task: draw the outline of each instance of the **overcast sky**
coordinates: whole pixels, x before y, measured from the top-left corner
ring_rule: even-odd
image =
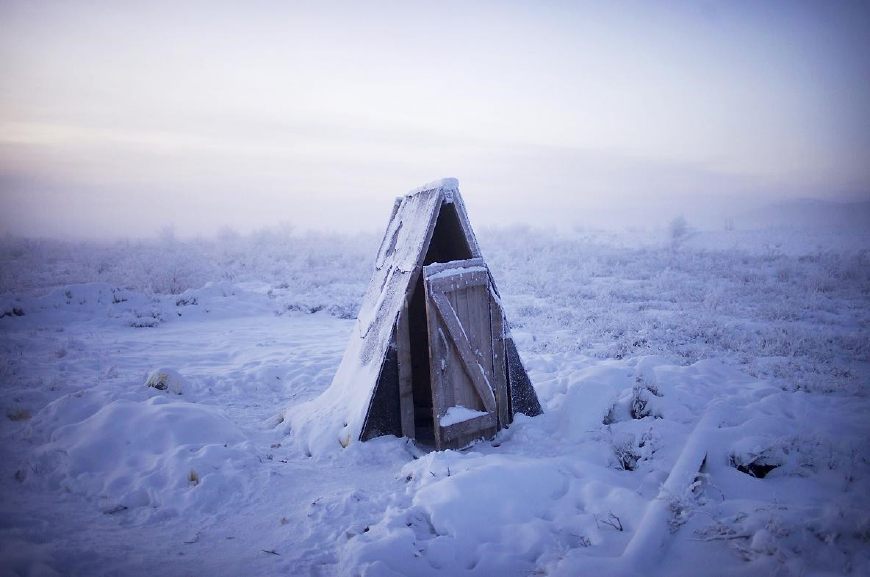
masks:
[[[474,225],[520,222],[544,226],[624,222],[659,224],[681,213],[701,219],[765,202],[800,197],[853,200],[870,199],[870,11],[866,2],[394,2],[3,2],[0,11],[0,232],[53,236],[144,236],[173,224],[178,235],[207,234],[224,225],[241,231],[285,221],[300,229],[382,229],[395,195],[442,176],[457,176]]]

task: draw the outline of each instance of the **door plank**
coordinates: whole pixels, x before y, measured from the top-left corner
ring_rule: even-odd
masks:
[[[454,270],[458,272],[464,272],[464,269],[475,268],[485,268],[485,262],[483,258],[474,258],[466,260],[452,261],[444,263],[433,263],[425,266],[425,273],[427,278],[447,270]]]
[[[438,276],[426,278],[426,281],[432,289],[440,293],[448,293],[455,290],[459,290],[471,286],[478,286],[488,284],[488,273],[484,270],[473,269],[465,272],[458,272],[454,275],[442,277]]]
[[[487,429],[491,429],[497,427],[497,419],[496,415],[492,413],[478,416],[468,420],[452,424],[441,428],[441,435],[444,441],[451,441],[466,436],[472,435],[485,436]]]
[[[461,360],[465,366],[470,379],[488,412],[496,412],[496,401],[489,380],[472,349],[467,336],[453,308],[444,296],[433,291],[430,301],[434,304],[436,309],[452,339]]]
[[[436,448],[440,450],[439,419],[441,411],[450,406],[446,395],[450,393],[449,380],[445,376],[448,362],[448,353],[447,340],[438,324],[431,321],[427,323],[429,347],[429,358],[431,391],[433,403],[433,423]],[[435,307],[430,298],[426,300],[426,311],[428,319],[434,319],[436,314]]]
[[[485,409],[483,402],[473,386],[458,386],[457,383],[467,383],[469,379],[465,365],[460,358],[460,353],[455,343],[450,342],[454,352],[456,361],[450,375],[455,394],[454,405],[464,406],[471,409]],[[457,316],[464,326],[468,324],[468,312],[469,290],[457,290],[443,295],[450,303]],[[468,326],[463,327],[467,334],[470,330]]]

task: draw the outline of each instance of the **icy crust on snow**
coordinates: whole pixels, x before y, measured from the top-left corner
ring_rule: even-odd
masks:
[[[355,329],[332,383],[325,393],[311,402],[289,408],[284,416],[298,442],[307,453],[318,453],[345,446],[359,438],[371,396],[376,385],[382,361],[390,344],[395,321],[402,306],[415,269],[422,264],[425,242],[447,192],[459,190],[456,179],[444,179],[414,190],[398,200],[375,260],[375,270],[362,301]]]
[[[439,423],[441,427],[446,427],[457,423],[466,421],[487,414],[486,412],[472,409],[462,406],[455,406],[448,408],[447,412],[439,418]]]

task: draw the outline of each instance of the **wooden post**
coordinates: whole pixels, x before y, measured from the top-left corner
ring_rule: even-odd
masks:
[[[507,388],[504,337],[504,320],[503,313],[499,304],[492,293],[493,288],[489,287],[490,318],[492,334],[493,384],[495,388],[495,394],[498,411],[498,429],[506,427],[512,421],[512,415],[509,409],[509,398]]]
[[[410,343],[409,314],[409,308],[408,297],[406,296],[403,307],[397,319],[396,336],[399,376],[399,392],[400,414],[402,435],[410,439],[415,439],[415,421]]]

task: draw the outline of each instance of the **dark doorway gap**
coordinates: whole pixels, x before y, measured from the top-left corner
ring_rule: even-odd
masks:
[[[421,269],[409,303],[409,334],[412,371],[411,375],[414,406],[415,434],[417,441],[425,444],[434,443],[434,427],[429,358],[428,328],[426,314],[425,293]],[[451,203],[444,203],[441,207],[423,265],[470,259],[472,255],[459,219],[455,206]]]

